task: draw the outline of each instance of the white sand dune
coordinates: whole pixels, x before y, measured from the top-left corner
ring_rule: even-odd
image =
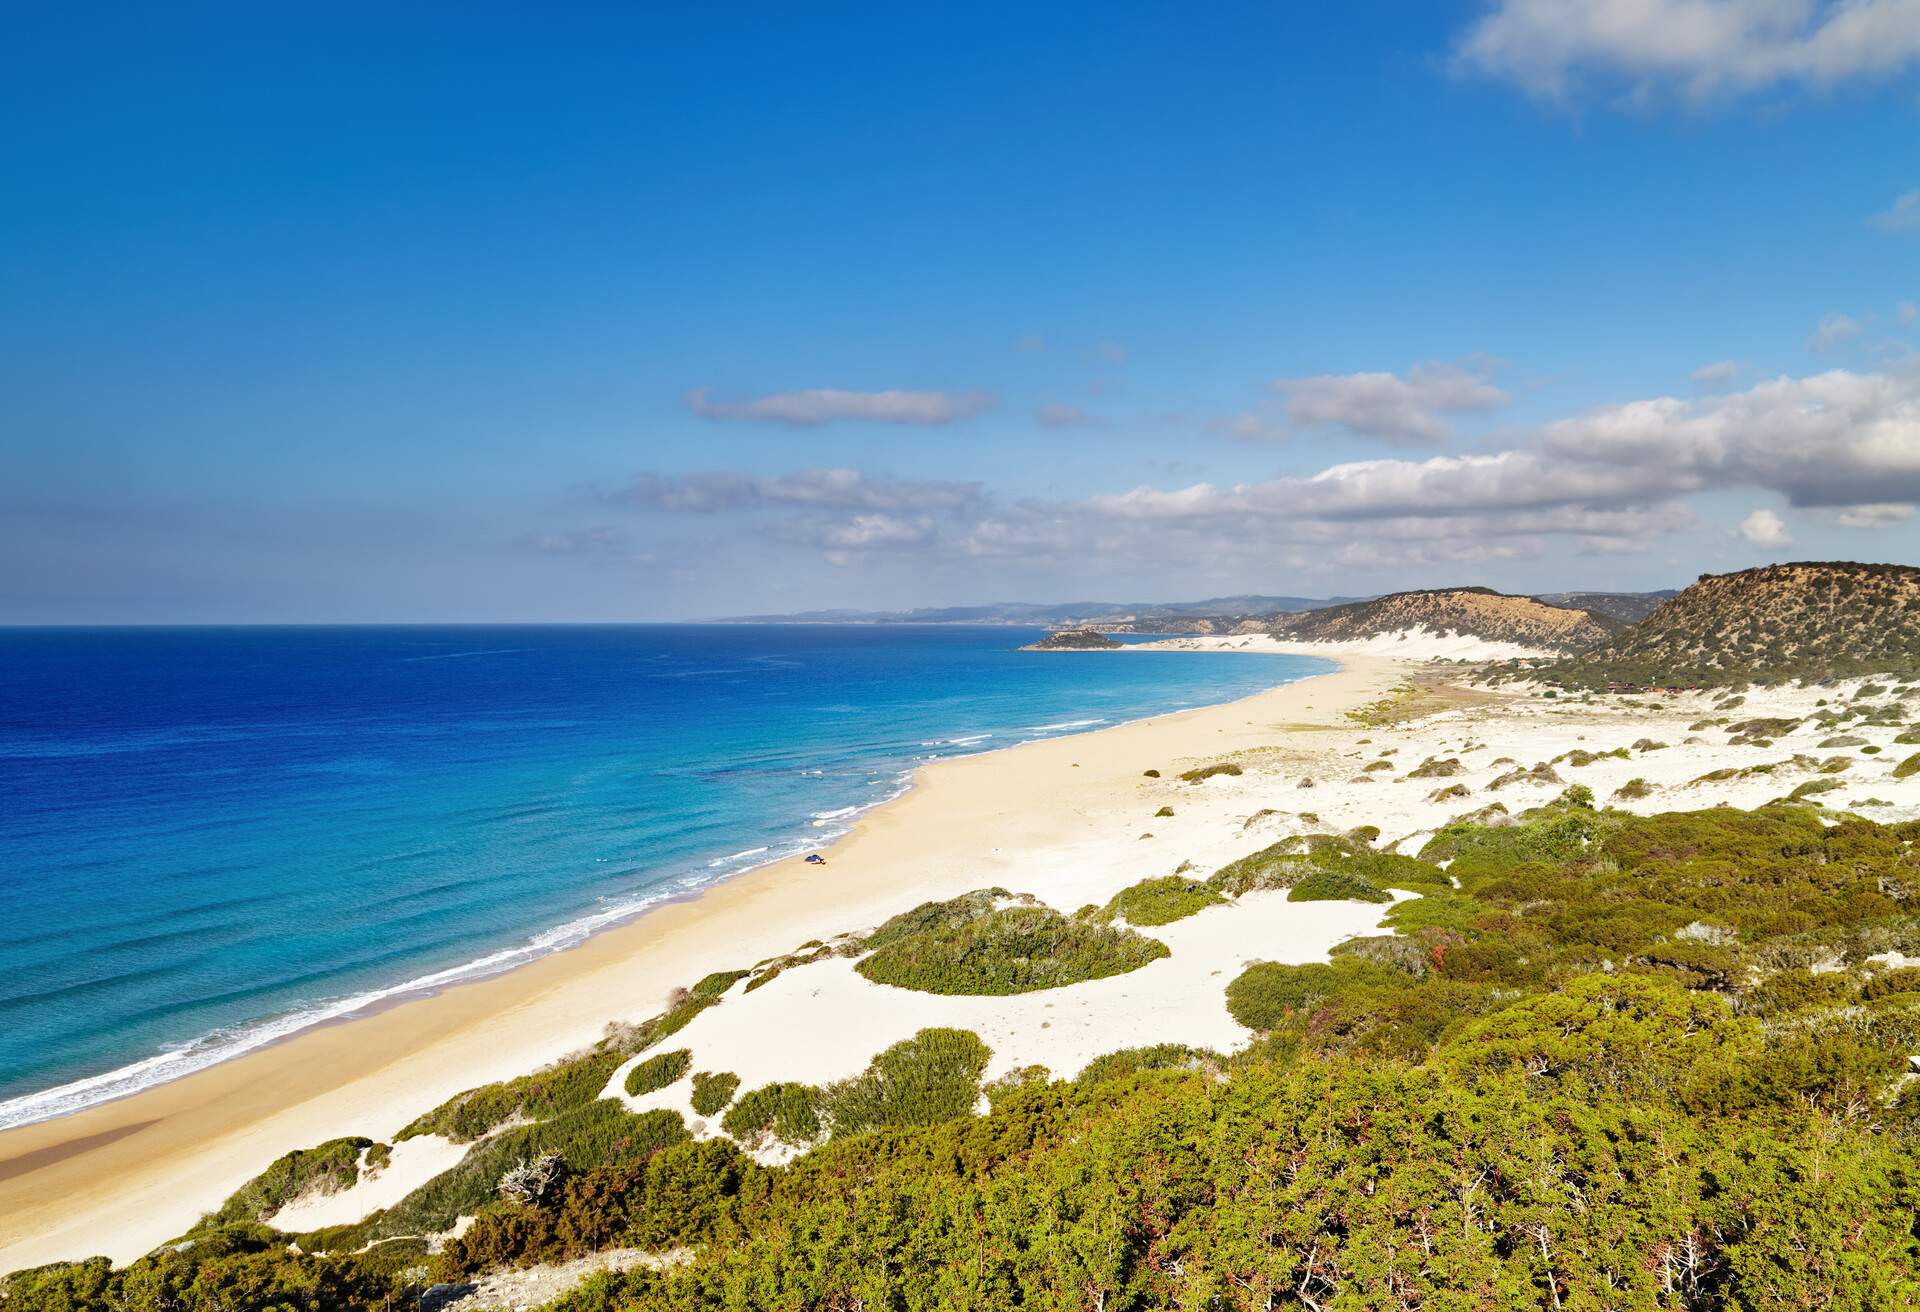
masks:
[[[1334,657],[1359,655],[1417,662],[1440,661],[1496,661],[1521,658],[1543,658],[1556,654],[1546,649],[1487,639],[1449,631],[1435,632],[1420,624],[1409,628],[1364,639],[1341,641],[1285,641],[1266,634],[1214,635],[1172,638],[1150,643],[1128,645],[1120,650],[1134,651],[1179,650],[1240,651],[1261,654],[1292,654]]]

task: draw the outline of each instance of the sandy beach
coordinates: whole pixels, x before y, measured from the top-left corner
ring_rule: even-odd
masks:
[[[931,765],[906,795],[867,814],[819,867],[789,860],[745,874],[513,972],[315,1031],[122,1101],[0,1135],[0,1270],[101,1252],[123,1262],[180,1233],[283,1152],[346,1134],[386,1140],[414,1117],[467,1087],[527,1072],[592,1042],[608,1023],[658,1014],[672,988],[874,925],[921,902],[996,885],[1070,913],[1141,880],[1191,869],[1200,875],[1287,836],[1378,826],[1380,844],[1413,853],[1438,826],[1495,805],[1515,814],[1583,784],[1599,803],[1641,812],[1758,805],[1795,793],[1888,822],[1920,816],[1920,774],[1896,778],[1898,726],[1849,725],[1844,734],[1804,717],[1855,694],[1864,679],[1825,687],[1571,698],[1524,684],[1470,686],[1467,668],[1443,663],[1472,650],[1446,639],[1396,638],[1376,644],[1399,653],[1291,647],[1339,657],[1341,668],[1235,702]],[[1224,987],[1250,960],[1319,961],[1343,938],[1375,932],[1380,906],[1353,902],[1292,903],[1279,893],[1252,893],[1152,931],[1172,952],[1129,974],[1009,998],[941,997],[870,983],[840,957],[790,969],[751,994],[739,985],[675,1036],[701,1069],[735,1071],[746,1089],[778,1078],[822,1082],[855,1074],[883,1047],[932,1024],[974,1029],[993,1051],[987,1078],[1033,1063],[1066,1078],[1102,1052],[1167,1041],[1233,1051],[1251,1038],[1225,1011]],[[302,1201],[278,1220],[289,1227],[353,1222],[457,1160],[458,1147],[429,1139],[405,1145],[390,1168],[341,1194]],[[714,1133],[691,1111],[689,1077],[635,1099],[624,1094],[624,1067],[606,1088],[633,1109],[678,1109],[697,1133]],[[1235,637],[1172,640],[1168,646],[1275,650],[1268,642]],[[1242,772],[1187,784],[1178,772],[1226,758]],[[1742,722],[1783,716],[1762,734]],[[1094,652],[1061,659],[1133,659]]]
[[[1266,745],[1297,726],[1338,727],[1346,710],[1379,698],[1401,679],[1398,663],[1359,659],[1336,671],[1232,703],[945,762],[923,769],[908,794],[866,815],[820,868],[789,860],[743,874],[686,901],[663,905],[582,944],[509,973],[309,1032],[174,1082],[75,1115],[0,1133],[0,1271],[96,1253],[127,1261],[182,1232],[240,1184],[289,1149],[348,1134],[385,1139],[414,1116],[464,1088],[525,1072],[590,1043],[611,1021],[640,1019],[660,1011],[668,991],[714,970],[746,966],[815,939],[868,926],[922,901],[996,884],[1053,897],[1028,875],[1038,853],[1057,869],[1063,848],[1136,839],[1160,802],[1147,768],[1173,773],[1195,761]],[[1164,871],[1165,854],[1147,851],[1133,859],[1140,873],[1116,872],[1121,884]]]

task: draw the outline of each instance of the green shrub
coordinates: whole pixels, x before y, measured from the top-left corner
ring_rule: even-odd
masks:
[[[1364,959],[1346,958],[1329,963],[1286,964],[1258,963],[1249,967],[1226,987],[1228,1011],[1238,1023],[1258,1032],[1274,1029],[1296,1014],[1310,1011],[1339,996],[1360,990],[1405,987],[1406,976],[1388,967]]]
[[[1615,791],[1614,798],[1622,800],[1639,800],[1651,795],[1653,788],[1645,778],[1637,777],[1628,781]]]
[[[708,999],[717,998],[723,994],[737,981],[748,976],[752,972],[745,970],[716,971],[704,977],[692,986],[690,993],[694,998]]]
[[[296,1150],[280,1157],[223,1203],[220,1209],[203,1219],[201,1226],[266,1221],[289,1203],[311,1194],[331,1194],[350,1188],[358,1181],[362,1151],[378,1146],[369,1138],[353,1137],[332,1139],[310,1149]]]
[[[695,1112],[704,1117],[710,1117],[719,1113],[731,1102],[740,1083],[740,1076],[731,1072],[696,1072],[692,1078],[691,1105]]]
[[[1395,903],[1384,915],[1381,925],[1406,933],[1423,928],[1436,928],[1464,932],[1492,909],[1469,896],[1451,891],[1438,891]]]
[[[1014,902],[1024,905],[1036,905],[1035,900],[1025,895],[1017,897],[999,886],[969,892],[949,900],[924,903],[891,918],[864,938],[867,949],[878,949],[908,938],[926,933],[953,930],[991,914],[1003,903]]]
[[[628,1072],[624,1087],[628,1095],[638,1097],[666,1087],[683,1077],[691,1067],[691,1052],[686,1048],[660,1054],[637,1064]]]
[[[990,1055],[985,1043],[968,1030],[929,1028],[881,1052],[861,1075],[830,1085],[822,1093],[821,1102],[833,1135],[840,1136],[890,1126],[924,1125],[968,1115],[979,1097],[980,1081]]]
[[[473,1213],[494,1197],[500,1177],[515,1164],[550,1154],[557,1155],[571,1172],[583,1172],[601,1164],[644,1158],[660,1148],[688,1137],[680,1113],[663,1109],[634,1115],[609,1098],[534,1124],[507,1130],[474,1146],[456,1166],[422,1185],[386,1212],[369,1229],[369,1238],[430,1234],[450,1229],[460,1215]]]
[[[1220,904],[1226,900],[1206,884],[1175,876],[1143,880],[1116,894],[1105,907],[1107,917],[1121,917],[1134,926],[1149,927],[1167,924],[1186,918],[1209,906]]]
[[[1893,768],[1892,775],[1896,779],[1909,777],[1916,773],[1920,773],[1920,753],[1915,753],[1902,761]]]
[[[1243,774],[1242,766],[1229,762],[1220,762],[1182,772],[1179,778],[1190,784],[1197,784],[1215,776],[1239,776]]]
[[[751,1091],[737,1099],[722,1118],[722,1127],[731,1137],[750,1148],[761,1146],[769,1137],[789,1146],[803,1147],[820,1138],[820,1091],[809,1085],[787,1082],[776,1082]]]
[[[1173,1043],[1119,1050],[1096,1058],[1083,1069],[1075,1082],[1083,1087],[1113,1080],[1130,1078],[1144,1072],[1166,1070],[1217,1072],[1226,1066],[1225,1058],[1211,1050]]]
[[[1346,870],[1315,869],[1293,884],[1288,894],[1288,901],[1351,900],[1374,902],[1392,902],[1391,894],[1378,888],[1359,874]]]
[[[1169,954],[1159,941],[1108,925],[1070,919],[1044,906],[1005,907],[955,925],[946,923],[910,936],[890,940],[855,967],[872,982],[939,994],[1004,995],[1069,985],[1131,971]]]

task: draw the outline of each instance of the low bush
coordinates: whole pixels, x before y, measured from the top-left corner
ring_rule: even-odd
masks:
[[[1226,1059],[1216,1051],[1174,1043],[1119,1050],[1096,1058],[1085,1067],[1075,1081],[1083,1087],[1108,1081],[1131,1078],[1143,1072],[1166,1070],[1217,1072],[1225,1067]]]
[[[740,1076],[730,1072],[697,1072],[692,1079],[691,1106],[697,1114],[708,1117],[718,1114],[731,1102],[740,1082]]]
[[[1293,884],[1288,893],[1288,900],[1296,902],[1327,900],[1352,900],[1374,902],[1391,902],[1393,896],[1353,871],[1333,869],[1314,869]]]
[[[1249,967],[1228,985],[1226,994],[1228,1010],[1236,1021],[1254,1031],[1271,1031],[1296,1014],[1311,1010],[1331,999],[1357,990],[1405,987],[1408,977],[1389,967],[1359,958],[1343,958],[1330,963],[1287,964],[1259,963]]]
[[[968,1115],[979,1098],[980,1081],[990,1055],[987,1046],[971,1031],[930,1027],[882,1051],[861,1075],[826,1087],[819,1101],[831,1131],[836,1137],[884,1127],[924,1125]]]
[[[265,1222],[288,1204],[308,1195],[336,1193],[352,1187],[358,1181],[362,1151],[377,1146],[371,1139],[357,1138],[335,1138],[313,1148],[288,1152],[227,1199],[219,1210],[202,1219],[201,1226],[218,1226],[241,1222]]]
[[[1235,777],[1243,774],[1242,766],[1229,762],[1221,762],[1183,772],[1179,778],[1190,784],[1197,784],[1214,777],[1221,776]]]
[[[1126,929],[1065,917],[1045,906],[1016,905],[955,924],[946,924],[890,941],[857,963],[856,969],[872,982],[933,993],[955,995],[1005,995],[1063,986],[1131,971],[1169,954],[1166,945]]]
[[[722,1127],[728,1135],[749,1148],[758,1148],[771,1138],[781,1143],[798,1147],[810,1145],[821,1137],[820,1091],[809,1085],[789,1082],[778,1082],[761,1087],[739,1097],[722,1117]]]
[[[1909,777],[1920,772],[1920,752],[1908,757],[1895,766],[1891,776],[1897,779]]]
[[[375,1239],[398,1235],[426,1235],[450,1229],[460,1215],[471,1214],[493,1198],[501,1176],[514,1165],[550,1154],[558,1156],[570,1171],[581,1172],[603,1164],[644,1157],[662,1147],[689,1137],[679,1112],[659,1110],[634,1115],[609,1098],[597,1101],[558,1117],[504,1131],[473,1147],[455,1167],[432,1179],[373,1220],[365,1237]]]
[[[1167,924],[1186,918],[1209,906],[1222,904],[1226,900],[1207,884],[1174,875],[1139,882],[1117,893],[1104,908],[1108,917],[1121,917],[1134,926],[1149,927]]]
[[[691,1052],[686,1048],[660,1054],[637,1064],[628,1072],[624,1087],[629,1096],[639,1097],[666,1087],[683,1077],[691,1067]]]

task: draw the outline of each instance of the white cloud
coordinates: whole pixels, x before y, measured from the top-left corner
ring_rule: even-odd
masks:
[[[1286,413],[1291,422],[1305,426],[1327,424],[1393,442],[1428,443],[1442,441],[1451,431],[1443,416],[1488,411],[1505,404],[1510,398],[1479,374],[1451,364],[1416,364],[1405,376],[1384,372],[1325,375],[1278,380],[1272,386],[1287,394]]]
[[[1730,383],[1738,374],[1740,366],[1735,360],[1724,360],[1702,366],[1694,370],[1690,376],[1695,384],[1704,388],[1718,388]]]
[[[1898,196],[1888,209],[1872,216],[1868,222],[1888,232],[1909,232],[1920,231],[1920,189],[1912,189]]]
[[[810,469],[782,475],[764,476],[724,471],[706,471],[678,475],[640,474],[629,486],[607,499],[634,508],[698,514],[780,508],[893,511],[959,511],[978,504],[985,496],[979,483],[872,479],[853,469]]]
[[[1770,509],[1760,508],[1751,512],[1738,526],[1738,534],[1750,544],[1765,548],[1775,548],[1790,544],[1792,539],[1779,515]]]
[[[1094,426],[1099,422],[1096,417],[1077,407],[1065,404],[1048,404],[1036,408],[1034,416],[1036,421],[1044,427],[1059,429]]]
[[[1903,300],[1896,306],[1896,313],[1899,323],[1905,326],[1912,326],[1920,316],[1920,306],[1914,302]]]
[[[1616,405],[1546,426],[1528,445],[1494,453],[1437,456],[1423,461],[1371,460],[1332,466],[1319,472],[1227,488],[1204,483],[1167,492],[1147,487],[1093,499],[1089,504],[1105,515],[1131,519],[1176,520],[1238,515],[1292,516],[1344,521],[1412,516],[1446,518],[1562,507],[1613,508],[1644,507],[1715,488],[1756,487],[1784,495],[1793,506],[1839,506],[1891,500],[1920,500],[1920,374],[1862,374],[1839,370],[1809,377],[1772,379],[1745,391],[1693,400],[1665,397]]]
[[[1904,522],[1914,516],[1915,506],[1907,503],[1870,503],[1835,508],[1834,521],[1839,527],[1851,529],[1874,529],[1887,527]]]
[[[1819,352],[1827,351],[1860,335],[1863,330],[1862,324],[1851,316],[1841,313],[1829,313],[1822,318],[1808,340],[1809,349]]]
[[[1882,79],[1903,72],[1920,59],[1920,0],[1492,0],[1489,10],[1462,35],[1454,52],[1461,67],[1514,82],[1535,97],[1558,102],[1591,88],[1624,105],[1642,105],[1674,94],[1693,102],[1787,85],[1822,88],[1845,81]]]
[[[982,392],[958,394],[939,392],[892,390],[868,392],[828,389],[816,389],[779,393],[747,401],[719,402],[709,399],[708,389],[694,389],[686,394],[686,403],[696,414],[715,420],[783,423],[794,426],[813,426],[842,420],[937,427],[974,416],[990,406],[994,398]]]
[[[1293,571],[1434,569],[1561,555],[1644,553],[1671,535],[1700,527],[1688,498],[1706,492],[1762,493],[1840,527],[1868,529],[1909,523],[1920,497],[1920,368],[1878,373],[1843,371],[1768,380],[1734,393],[1657,397],[1611,406],[1549,424],[1505,450],[1355,461],[1241,485],[1145,486],[1070,502],[997,499],[976,483],[881,479],[846,469],[815,469],[768,477],[722,472],[643,476],[610,500],[653,511],[758,515],[747,529],[824,553],[839,564],[906,554],[918,570],[988,558],[1029,565],[1120,562],[1211,577]],[[1758,547],[1785,541],[1784,509],[1749,518],[1741,532]]]

